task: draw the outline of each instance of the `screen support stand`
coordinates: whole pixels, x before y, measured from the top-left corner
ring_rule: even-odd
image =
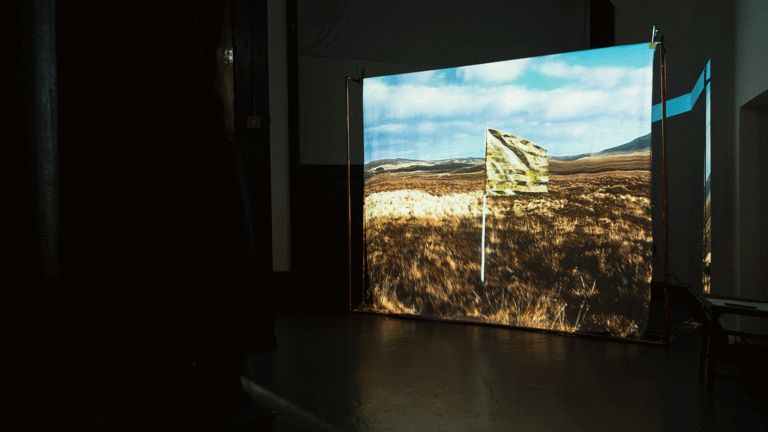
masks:
[[[347,190],[348,212],[348,264],[349,298],[349,310],[352,311],[352,221],[351,198],[351,175],[350,152],[350,126],[349,93],[349,80],[359,83],[362,87],[363,81],[362,75],[357,80],[348,76],[345,79],[346,111],[346,129],[347,153],[346,157],[347,171]]]
[[[671,311],[669,287],[669,231],[668,214],[669,210],[668,193],[667,140],[666,113],[666,53],[664,36],[660,36],[661,87],[662,121],[661,125],[662,129],[663,189],[663,220],[664,264],[664,295],[665,327],[664,342],[669,342],[670,336],[670,317]]]

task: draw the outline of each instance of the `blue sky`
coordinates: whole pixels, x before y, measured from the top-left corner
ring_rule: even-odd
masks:
[[[365,162],[389,158],[432,160],[472,157],[483,158],[485,150],[485,128],[491,128],[519,136],[547,149],[550,155],[566,155],[593,152],[623,144],[651,132],[652,51],[646,43],[540,57],[366,79],[363,88],[364,144]]]

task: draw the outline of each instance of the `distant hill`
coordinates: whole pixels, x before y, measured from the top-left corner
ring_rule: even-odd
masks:
[[[417,172],[450,173],[458,174],[463,173],[481,172],[484,171],[484,159],[480,158],[459,158],[435,161],[428,161],[404,159],[384,159],[370,162],[364,165],[365,178],[369,178],[374,175],[386,172],[388,173],[403,172]]]
[[[424,162],[424,161],[405,159],[395,158],[397,159],[382,159],[374,161],[364,164],[364,170],[367,171],[371,170],[383,165],[397,165],[405,163]]]
[[[576,155],[561,156],[549,155],[548,158],[553,160],[564,161],[572,161],[587,157],[613,156],[638,152],[649,152],[651,148],[651,133],[635,139],[627,143],[594,153],[587,153]]]
[[[485,158],[461,158],[433,161],[398,159],[381,159],[364,164],[365,179],[375,175],[383,173],[408,172],[413,172],[452,173],[456,174],[481,172],[485,171]],[[586,153],[577,155],[557,156],[549,155],[549,159],[557,161],[572,161],[587,157],[615,156],[650,151],[651,147],[651,133],[624,144],[594,153]]]

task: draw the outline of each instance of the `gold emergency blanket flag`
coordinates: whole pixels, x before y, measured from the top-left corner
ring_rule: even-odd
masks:
[[[492,129],[486,129],[486,154],[485,158],[486,172],[485,193],[489,196],[501,196],[512,195],[517,192],[530,193],[548,193],[549,172],[547,156],[547,150],[520,137]]]

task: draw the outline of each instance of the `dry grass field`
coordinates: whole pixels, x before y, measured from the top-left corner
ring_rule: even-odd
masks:
[[[710,294],[711,268],[711,196],[708,190],[707,192],[705,204],[704,240],[703,238],[704,248],[704,255],[702,265],[702,272],[703,294]]]
[[[550,161],[549,193],[487,199],[485,282],[481,282],[481,243],[484,173],[481,160],[477,167],[444,172],[433,169],[426,171],[381,171],[367,178],[365,186],[365,236],[369,284],[361,310],[559,330],[609,334],[624,337],[638,337],[644,329],[650,297],[652,234],[650,203],[650,155],[638,154],[566,161]]]

